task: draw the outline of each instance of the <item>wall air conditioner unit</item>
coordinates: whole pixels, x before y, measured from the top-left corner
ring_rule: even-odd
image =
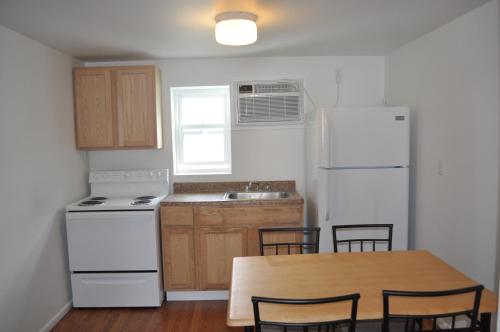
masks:
[[[236,98],[232,99],[236,101],[237,113],[236,123],[239,125],[258,125],[262,124],[269,125],[287,125],[303,123],[303,84],[301,80],[278,80],[274,81],[258,81],[234,82],[233,91]]]

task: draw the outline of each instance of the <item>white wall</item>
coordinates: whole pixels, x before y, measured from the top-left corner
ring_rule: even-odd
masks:
[[[396,50],[386,57],[386,96],[390,104],[409,104],[413,110],[412,164],[414,174],[410,232],[414,247],[426,249],[439,256],[449,263],[490,288],[494,287],[497,220],[499,148],[499,35],[497,1],[492,1],[454,20],[442,27]]]
[[[497,254],[496,261],[496,279],[495,279],[497,283],[496,286],[497,286],[496,290],[500,292],[500,194],[498,196],[499,200],[497,204],[497,216],[498,220],[497,229],[497,245],[496,250]],[[498,19],[500,22],[500,0],[497,0],[498,5]],[[497,315],[497,326],[499,326],[500,328],[500,315]],[[500,67],[500,51],[499,53],[499,69]],[[500,38],[500,23],[499,25],[499,40]],[[499,181],[500,179],[500,167],[499,169]],[[500,181],[499,182],[499,193],[500,193]],[[499,71],[499,76],[500,74],[500,69]],[[500,94],[500,90],[499,91],[499,96]],[[499,87],[500,88],[500,84]]]
[[[70,300],[69,282],[63,210],[65,205],[83,196],[86,192],[87,161],[83,158],[84,154],[75,150],[72,95],[72,67],[74,63],[71,58],[4,27],[0,27],[0,219],[0,331],[40,331]]]
[[[343,79],[341,97],[341,105],[381,105],[384,91],[384,57],[372,57],[300,57],[209,59],[167,60],[141,63],[156,63],[162,71],[163,89],[163,103],[165,148],[158,151],[102,151],[90,152],[90,170],[126,169],[158,167],[167,167],[172,169],[171,134],[169,89],[173,86],[228,85],[234,80],[295,78],[303,79],[306,88],[318,106],[333,105],[335,98],[335,69],[343,70]],[[296,180],[299,193],[305,194],[305,149],[303,128],[247,130],[232,130],[232,148],[233,174],[222,176],[174,176],[172,181],[185,181],[276,180]],[[109,63],[85,65],[110,65]],[[131,64],[140,62],[125,62]],[[309,103],[308,110],[312,109]]]

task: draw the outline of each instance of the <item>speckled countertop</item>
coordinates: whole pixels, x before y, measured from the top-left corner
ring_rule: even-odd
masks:
[[[228,191],[243,191],[244,186],[249,182],[211,182],[189,183],[174,183],[174,193],[166,197],[161,203],[162,206],[202,205],[221,205],[225,206],[236,205],[271,205],[294,204],[303,204],[304,200],[301,195],[295,191],[295,181],[254,181],[253,183],[262,187],[270,186],[271,191],[286,191],[291,193],[288,198],[274,199],[226,199],[224,194]]]

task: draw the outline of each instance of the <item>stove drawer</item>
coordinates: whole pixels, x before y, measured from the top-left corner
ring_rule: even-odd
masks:
[[[67,212],[66,219],[69,259],[70,270],[81,272],[106,271],[135,271],[150,272],[158,270],[159,241],[159,221],[155,211],[117,211],[115,212]]]
[[[88,273],[71,274],[71,281],[74,307],[134,307],[132,306],[145,307],[152,306],[156,307],[161,305],[164,294],[161,288],[161,281],[158,273],[98,273],[94,274]]]

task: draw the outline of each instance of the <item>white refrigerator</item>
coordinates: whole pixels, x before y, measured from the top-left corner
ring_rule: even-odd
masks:
[[[373,108],[337,108],[330,110],[320,110],[317,116],[318,150],[317,193],[317,224],[322,228],[320,248],[320,252],[333,252],[331,225],[360,224],[378,224],[387,223],[394,224],[393,233],[393,250],[406,250],[408,243],[409,162],[409,110],[405,107],[377,107]]]

